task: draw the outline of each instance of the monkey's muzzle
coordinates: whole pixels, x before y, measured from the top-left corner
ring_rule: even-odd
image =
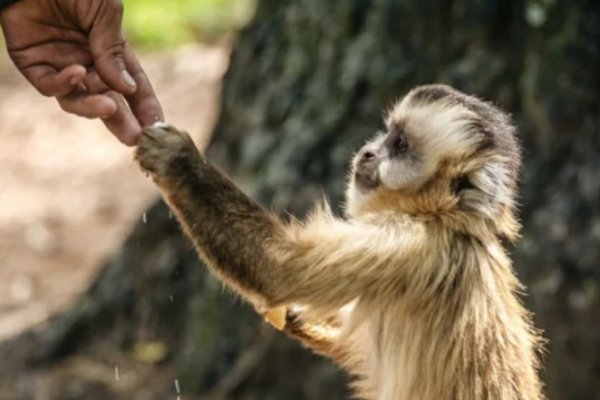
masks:
[[[368,191],[376,189],[380,185],[379,168],[380,160],[374,152],[364,148],[359,154],[356,166],[355,175],[355,182],[360,191]]]

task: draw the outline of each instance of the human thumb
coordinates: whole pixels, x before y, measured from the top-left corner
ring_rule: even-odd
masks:
[[[104,7],[100,7],[92,26],[89,37],[91,50],[96,70],[104,82],[112,89],[125,95],[132,95],[136,90],[136,82],[127,70],[124,58],[124,51],[125,43],[121,31],[122,26],[123,4],[118,0],[104,0]]]

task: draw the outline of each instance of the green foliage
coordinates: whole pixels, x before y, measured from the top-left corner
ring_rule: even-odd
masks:
[[[124,0],[125,7],[124,26],[128,38],[138,46],[150,48],[161,48],[170,47],[198,40],[213,40],[238,29],[245,25],[252,16],[254,9],[254,0],[174,0],[170,1],[158,0]]]

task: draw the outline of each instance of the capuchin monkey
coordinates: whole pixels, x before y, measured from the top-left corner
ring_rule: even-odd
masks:
[[[201,155],[187,134],[167,125],[145,128],[135,155],[142,169],[151,175],[202,259],[219,278],[267,316],[275,310],[287,311],[280,328],[317,352],[331,358],[355,377],[353,387],[358,398],[374,400],[544,400],[538,375],[538,354],[542,341],[518,295],[521,288],[502,245],[502,239],[516,240],[520,229],[514,210],[521,153],[509,118],[496,107],[444,85],[428,85],[415,88],[388,111],[385,132],[379,133],[359,150],[352,161],[347,188],[344,219],[334,216],[326,204],[318,206],[305,222],[285,222],[244,194],[230,179]]]

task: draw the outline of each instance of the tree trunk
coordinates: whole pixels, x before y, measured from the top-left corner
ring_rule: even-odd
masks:
[[[209,155],[234,175],[234,179],[267,206],[301,216],[325,192],[336,206],[342,199],[345,169],[352,153],[382,125],[382,110],[416,84],[442,82],[495,102],[513,113],[525,148],[521,206],[524,238],[514,250],[517,271],[528,287],[525,303],[536,313],[536,324],[544,329],[549,342],[543,375],[550,399],[600,399],[600,294],[600,105],[598,99],[600,60],[600,3],[593,0],[565,2],[504,1],[362,0],[329,1],[311,0],[261,0],[253,23],[240,35],[225,82],[222,113]],[[44,369],[80,354],[96,357],[107,348],[129,353],[140,343],[162,343],[169,353],[156,361],[188,394],[209,393],[212,398],[259,399],[345,399],[342,374],[327,361],[316,357],[266,327],[254,313],[230,295],[207,273],[161,202],[149,211],[147,224],[141,223],[116,257],[104,269],[86,295],[70,311],[51,322],[44,330],[31,333],[2,348],[9,366],[25,359],[17,351],[28,345],[28,368]],[[165,387],[143,397],[139,387],[133,398],[164,399],[174,388]],[[52,398],[69,398],[65,389]]]

